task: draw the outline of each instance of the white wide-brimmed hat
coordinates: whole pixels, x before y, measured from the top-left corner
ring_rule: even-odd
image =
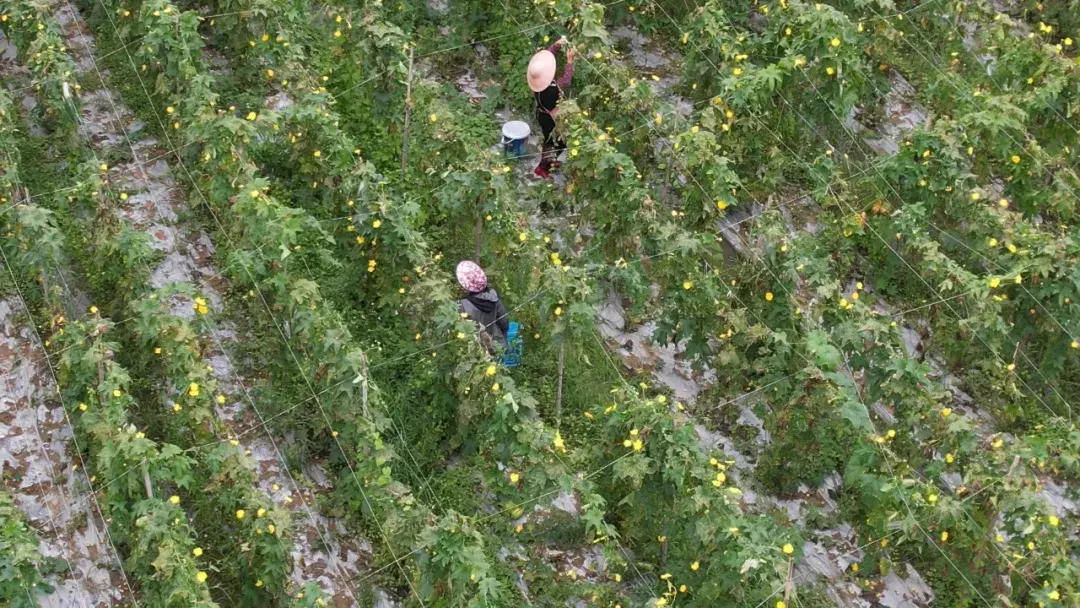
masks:
[[[542,50],[533,55],[529,63],[527,71],[527,81],[530,88],[533,92],[540,92],[546,89],[552,82],[554,78],[556,70],[556,59],[554,54],[547,50]]]

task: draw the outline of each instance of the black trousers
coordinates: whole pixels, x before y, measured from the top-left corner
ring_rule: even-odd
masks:
[[[556,124],[554,119],[549,113],[538,111],[536,117],[543,133],[542,148],[542,153],[540,165],[546,169],[550,166],[551,162],[566,148],[566,144],[564,140],[557,138],[555,135]]]

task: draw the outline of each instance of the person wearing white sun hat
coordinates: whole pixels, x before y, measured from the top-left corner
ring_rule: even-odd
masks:
[[[543,132],[543,139],[541,159],[535,171],[536,175],[545,178],[549,177],[555,159],[561,151],[565,149],[565,142],[554,134],[556,127],[555,119],[556,107],[564,91],[571,83],[576,53],[573,49],[567,50],[566,63],[561,77],[555,81],[557,65],[555,53],[568,42],[564,37],[554,43],[547,49],[539,51],[531,58],[526,74],[528,85],[533,92],[536,105],[536,118]]]

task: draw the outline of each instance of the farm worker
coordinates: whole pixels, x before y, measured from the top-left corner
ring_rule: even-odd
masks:
[[[534,173],[543,178],[549,178],[551,169],[558,167],[557,156],[566,148],[565,141],[555,135],[556,124],[555,119],[557,105],[564,92],[569,86],[572,78],[576,53],[572,48],[566,52],[566,63],[561,78],[554,80],[557,66],[555,53],[567,42],[565,37],[552,44],[548,49],[537,52],[530,60],[527,71],[527,82],[534,95],[536,106],[536,119],[543,132],[542,154],[540,162]]]
[[[471,261],[461,261],[456,268],[456,278],[466,294],[459,302],[459,310],[479,325],[483,331],[481,339],[488,351],[493,353],[493,343],[506,346],[506,338],[509,325],[508,313],[494,288],[489,287],[485,273],[477,264]]]

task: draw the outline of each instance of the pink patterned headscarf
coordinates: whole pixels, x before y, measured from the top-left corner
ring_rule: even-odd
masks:
[[[459,283],[465,290],[471,293],[477,293],[483,291],[487,286],[487,277],[483,270],[475,263],[471,261],[461,261],[456,268],[456,276]]]

